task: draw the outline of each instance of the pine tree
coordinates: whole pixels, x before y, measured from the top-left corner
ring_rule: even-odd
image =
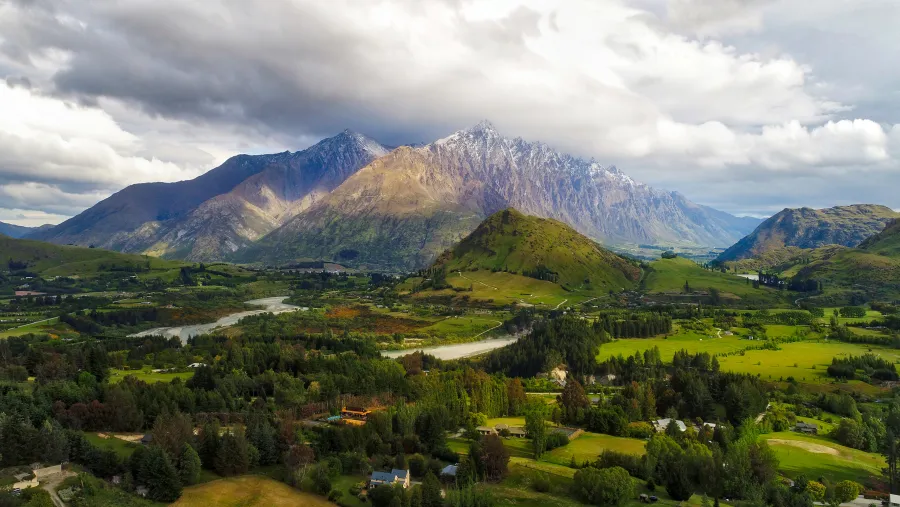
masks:
[[[181,496],[182,487],[177,470],[162,447],[152,446],[148,450],[143,460],[141,475],[141,480],[148,490],[148,499],[164,502],[172,502]]]
[[[201,470],[201,461],[199,456],[192,446],[188,444],[184,444],[183,450],[179,458],[178,465],[178,472],[182,485],[192,485],[197,483]]]
[[[215,461],[220,445],[220,427],[217,421],[213,420],[206,423],[201,427],[198,437],[198,453],[203,467],[209,469],[215,468]]]
[[[422,485],[422,507],[443,507],[443,499],[441,495],[441,486],[436,476],[429,470],[424,479]]]
[[[238,430],[227,433],[223,435],[215,458],[215,469],[218,474],[225,476],[229,476],[238,475],[246,472],[250,466],[250,447],[244,435],[243,431]]]

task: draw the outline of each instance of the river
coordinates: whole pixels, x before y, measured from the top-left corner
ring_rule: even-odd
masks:
[[[386,351],[381,352],[382,356],[390,358],[396,358],[413,353],[417,351],[421,351],[442,360],[448,360],[457,359],[479,355],[508,345],[517,341],[521,337],[518,335],[507,335],[507,336],[466,343],[436,346],[422,348]]]
[[[140,337],[158,335],[169,337],[179,337],[184,344],[192,336],[206,334],[215,329],[234,325],[244,317],[266,313],[272,313],[276,314],[300,310],[300,307],[284,303],[288,296],[279,296],[246,301],[245,304],[264,307],[259,310],[250,310],[236,313],[225,316],[212,323],[191,325],[176,327],[163,327],[155,328],[130,335],[128,337]]]

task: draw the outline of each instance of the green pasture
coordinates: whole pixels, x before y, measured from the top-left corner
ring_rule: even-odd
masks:
[[[774,451],[780,463],[781,472],[792,478],[801,473],[811,478],[825,477],[833,481],[852,480],[865,485],[872,479],[881,477],[881,470],[885,465],[884,458],[878,454],[870,453],[846,447],[820,436],[805,435],[790,431],[767,434],[762,437]]]
[[[134,370],[110,369],[110,383],[114,384],[122,381],[126,376],[133,375],[139,380],[147,383],[166,382],[170,382],[176,378],[180,378],[185,381],[193,376],[193,371],[183,372],[153,372],[151,368],[147,367],[141,370]]]
[[[104,438],[100,437],[97,433],[86,432],[82,435],[93,445],[103,450],[109,450],[113,451],[122,458],[127,458],[142,444],[127,441],[111,436]]]

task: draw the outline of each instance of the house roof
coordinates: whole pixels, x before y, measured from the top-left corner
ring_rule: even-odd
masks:
[[[371,480],[375,481],[388,482],[393,482],[396,477],[394,474],[387,472],[383,472],[377,471],[372,473]]]
[[[456,476],[458,467],[458,465],[448,465],[441,470],[441,475]]]
[[[476,428],[477,431],[482,432],[495,432],[495,429],[490,427],[484,426],[480,426]]]
[[[659,419],[654,423],[661,429],[667,429],[672,419],[670,418]],[[680,420],[674,420],[675,423],[681,431],[686,431],[687,428],[684,422]]]
[[[408,474],[408,470],[394,469],[392,469],[391,474],[402,480],[405,480]]]

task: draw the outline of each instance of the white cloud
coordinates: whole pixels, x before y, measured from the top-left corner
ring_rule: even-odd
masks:
[[[891,24],[899,10],[878,1],[850,10],[842,0],[822,0],[814,5],[796,0],[498,0],[486,3],[455,0],[389,0],[380,2],[292,0],[259,3],[219,0],[198,4],[176,0],[97,2],[51,0],[0,5],[0,77],[27,77],[33,88],[0,86],[0,109],[16,108],[0,117],[0,179],[8,196],[17,191],[25,209],[49,209],[41,196],[60,190],[58,198],[74,211],[87,201],[131,182],[181,179],[210,168],[232,153],[302,149],[317,138],[350,127],[391,143],[427,141],[487,117],[504,133],[548,142],[559,148],[614,164],[648,182],[684,192],[698,202],[716,204],[730,211],[751,212],[789,204],[829,205],[841,199],[876,200],[900,208],[900,198],[868,191],[848,180],[861,170],[883,185],[900,179],[900,129],[871,112],[900,108],[900,94],[885,93],[892,70],[864,72],[884,65],[872,47],[897,47]],[[816,49],[831,37],[841,41],[850,34],[871,42],[864,52],[845,42],[833,52],[847,65],[857,66],[866,79],[835,71]],[[858,28],[869,23],[881,27],[873,36]],[[790,204],[777,187],[792,186]],[[879,94],[868,87],[877,81]]]

